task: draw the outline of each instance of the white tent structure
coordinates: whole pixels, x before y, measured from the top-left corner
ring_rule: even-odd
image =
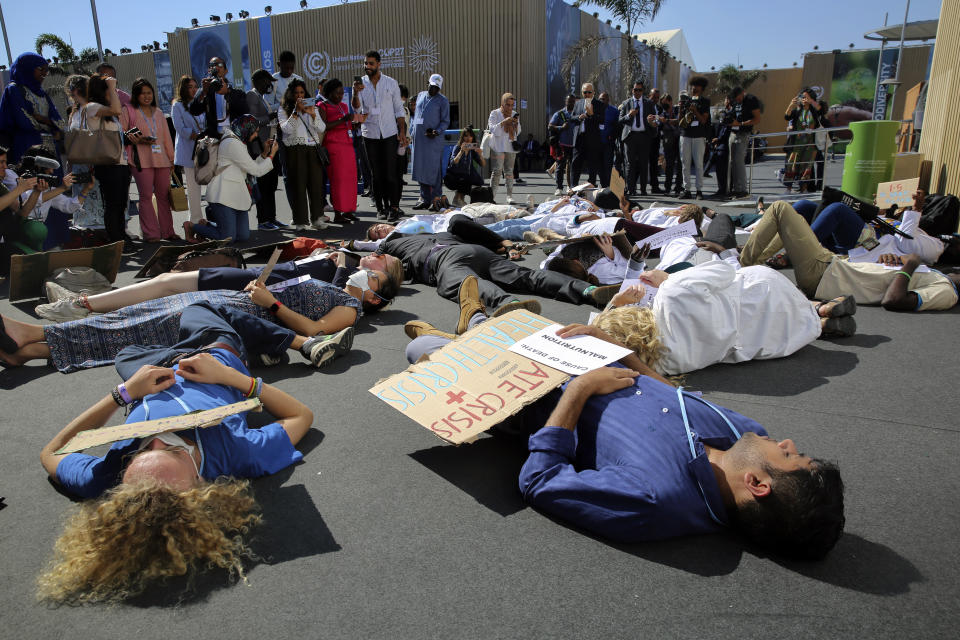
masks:
[[[650,41],[659,40],[665,44],[670,54],[677,58],[680,62],[688,66],[693,70],[697,69],[682,29],[670,29],[664,30],[635,34],[636,39]]]

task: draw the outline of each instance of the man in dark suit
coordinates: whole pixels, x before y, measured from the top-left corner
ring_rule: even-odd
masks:
[[[626,195],[637,195],[636,186],[639,177],[641,187],[639,195],[647,196],[646,188],[649,172],[650,145],[657,125],[654,106],[644,95],[644,84],[638,80],[633,86],[632,92],[633,96],[622,103],[619,109],[619,122],[622,127],[621,138],[625,148],[627,170]]]
[[[601,101],[595,97],[594,85],[586,82],[581,89],[583,98],[579,100],[574,108],[574,121],[579,120],[580,125],[576,130],[570,183],[571,187],[578,186],[585,163],[590,183],[596,184],[597,176],[601,176],[603,167],[603,144],[602,140],[605,112],[605,107]],[[601,179],[601,186],[605,187],[609,186],[609,179],[605,185]]]
[[[251,80],[254,88],[246,93],[246,111],[256,117],[260,125],[258,138],[263,142],[276,136],[275,114],[272,110],[270,97],[277,81],[266,69],[259,69],[251,75]],[[276,219],[276,202],[275,197],[278,184],[278,171],[276,167],[266,174],[256,179],[257,210],[258,230],[278,230],[287,226]],[[271,119],[275,123],[271,127]]]

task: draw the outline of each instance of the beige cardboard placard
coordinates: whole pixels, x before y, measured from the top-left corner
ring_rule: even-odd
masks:
[[[274,250],[270,258],[257,280],[258,284],[263,284],[267,279],[276,265],[279,258],[282,252],[282,248],[278,247],[274,249]]]
[[[122,258],[123,241],[119,241],[111,244],[96,247],[40,252],[24,255],[11,255],[10,260],[10,277],[9,300],[14,301],[38,297],[42,294],[44,280],[58,268],[84,266],[91,267],[106,277],[112,284],[116,279]]]
[[[615,167],[611,170],[610,185],[610,190],[620,199],[622,199],[625,191],[625,182]]]
[[[920,177],[910,179],[881,183],[877,185],[876,199],[876,205],[882,209],[886,209],[895,204],[900,208],[911,208],[913,204],[913,195],[919,187]]]
[[[431,355],[429,360],[412,365],[402,372],[380,381],[370,389],[371,393],[447,442],[459,444],[473,440],[480,433],[497,424],[568,380],[567,374],[509,351],[510,347],[518,341],[555,323],[547,319],[524,310],[517,310],[484,322]]]
[[[128,439],[140,438],[165,432],[182,430],[196,427],[205,428],[219,424],[225,417],[246,411],[259,411],[262,407],[259,398],[254,398],[212,409],[194,412],[178,416],[172,416],[159,419],[92,429],[79,432],[55,453],[60,454],[73,453],[101,445]]]

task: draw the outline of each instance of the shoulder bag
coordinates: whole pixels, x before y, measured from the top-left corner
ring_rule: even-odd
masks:
[[[85,108],[81,113],[81,123],[79,128],[66,131],[64,142],[67,158],[71,164],[102,165],[119,164],[123,150],[122,132],[104,129],[104,118],[100,118],[100,128],[92,130],[87,127]]]

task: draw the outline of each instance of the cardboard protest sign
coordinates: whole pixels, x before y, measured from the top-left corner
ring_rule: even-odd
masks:
[[[631,350],[591,336],[581,335],[570,338],[561,338],[555,334],[563,325],[554,324],[521,340],[509,348],[511,352],[526,356],[538,362],[572,375],[580,375],[614,362],[630,354]]]
[[[221,240],[211,240],[198,243],[187,246],[183,245],[166,245],[158,247],[155,252],[135,275],[136,278],[152,277],[148,273],[154,264],[163,259],[175,261],[181,255],[188,252],[219,248],[227,245],[232,240],[228,239]]]
[[[900,208],[912,208],[913,202],[913,195],[919,187],[920,178],[914,178],[905,180],[880,183],[877,186],[876,199],[876,205],[882,209],[886,209],[895,204]]]
[[[672,240],[682,237],[693,236],[697,234],[696,224],[693,220],[689,220],[683,223],[673,226],[650,236],[637,242],[637,246],[649,245],[650,251],[660,248]]]
[[[42,291],[44,280],[59,268],[84,266],[92,268],[106,277],[109,282],[115,282],[122,258],[123,241],[118,242],[98,247],[41,252],[25,255],[11,255],[10,260],[10,277],[9,300],[14,301],[39,297]]]
[[[282,252],[282,248],[276,247],[257,280],[257,284],[263,284],[267,279],[276,265],[279,258]]]
[[[140,438],[166,432],[183,430],[196,427],[205,428],[219,424],[225,417],[247,411],[259,411],[262,407],[258,397],[212,409],[152,420],[86,430],[78,433],[56,452],[56,454],[66,454],[80,451],[104,444],[130,439]]]
[[[611,171],[610,183],[609,187],[612,193],[616,195],[618,199],[622,199],[625,191],[625,182],[615,167]]]
[[[428,360],[414,364],[402,372],[380,381],[368,391],[446,441],[455,444],[472,441],[479,434],[497,424],[568,380],[568,376],[552,368],[510,351],[510,347],[520,340],[555,323],[525,310],[517,310],[484,322],[432,354]]]

